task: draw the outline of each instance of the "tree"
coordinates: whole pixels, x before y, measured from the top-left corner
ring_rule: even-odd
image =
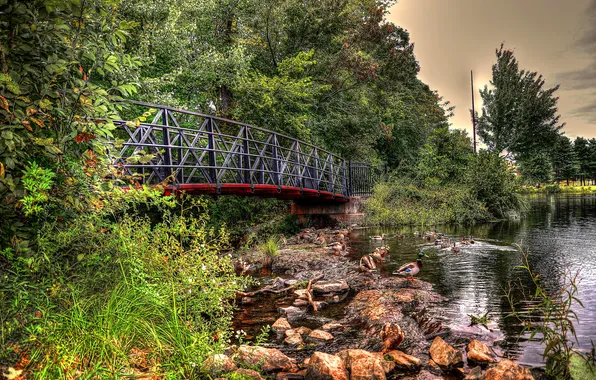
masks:
[[[5,1],[0,14],[0,167],[0,211],[3,215],[0,221],[0,235],[4,243],[17,234],[21,240],[27,238],[27,224],[44,218],[25,218],[22,214],[23,199],[33,191],[22,184],[27,167],[32,168],[37,173],[54,172],[56,177],[45,186],[53,200],[61,203],[58,209],[82,210],[87,197],[81,195],[90,188],[86,180],[99,174],[95,167],[105,151],[105,139],[115,127],[112,121],[119,118],[116,102],[136,91],[135,70],[140,63],[134,56],[123,52],[123,46],[133,25],[120,17],[111,0],[66,0],[62,1]]]
[[[491,89],[487,85],[480,91],[483,102],[482,116],[478,118],[478,134],[489,150],[499,153],[506,151],[514,157],[517,161],[530,160],[537,154],[544,153],[556,142],[561,129],[565,125],[559,123],[560,117],[557,113],[557,104],[558,98],[553,95],[559,86],[548,89],[543,88],[545,83],[543,77],[536,72],[531,72],[519,69],[519,64],[512,51],[506,49],[502,46],[496,52],[497,61],[492,68]]]
[[[557,140],[557,141],[552,150],[552,155],[551,160],[552,160],[555,177],[555,180],[559,181],[563,180],[567,180],[567,186],[569,183],[569,179],[574,177],[578,174],[580,167],[577,157],[576,151],[574,150],[574,146],[570,139],[564,135],[560,135]]]

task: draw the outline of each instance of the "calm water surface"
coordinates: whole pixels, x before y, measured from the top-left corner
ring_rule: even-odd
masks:
[[[528,276],[518,267],[521,263],[521,256],[517,244],[529,251],[530,265],[539,273],[545,285],[553,289],[562,284],[568,270],[580,270],[579,297],[585,308],[578,305],[574,308],[580,320],[575,324],[580,348],[590,349],[592,340],[596,341],[596,196],[557,195],[553,196],[534,196],[529,199],[531,211],[520,221],[483,224],[469,227],[439,226],[439,230],[449,236],[474,235],[475,245],[463,246],[457,255],[446,249],[442,250],[413,236],[414,228],[390,229],[364,229],[354,231],[351,235],[352,252],[359,254],[367,253],[383,243],[369,240],[368,235],[384,233],[390,235],[401,232],[407,235],[405,239],[391,239],[384,243],[390,245],[390,258],[381,269],[386,276],[403,263],[415,260],[416,253],[421,249],[425,249],[428,256],[418,277],[433,284],[434,289],[449,299],[441,308],[442,316],[451,325],[468,325],[470,321],[468,314],[481,315],[488,311],[491,320],[495,321],[506,337],[505,354],[529,365],[538,365],[542,363],[541,346],[524,338],[519,339],[520,326],[513,318],[504,318],[510,311],[507,300],[503,296],[509,282],[521,280],[527,286],[531,285]]]

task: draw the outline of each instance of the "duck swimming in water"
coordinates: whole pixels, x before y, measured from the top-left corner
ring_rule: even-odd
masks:
[[[385,235],[384,233],[380,235],[370,236],[370,239],[375,240],[385,240]]]
[[[402,266],[392,273],[395,275],[405,276],[407,280],[414,280],[413,276],[417,274],[420,270],[422,266],[422,257],[426,257],[423,251],[420,251],[417,256],[417,261],[408,263]]]

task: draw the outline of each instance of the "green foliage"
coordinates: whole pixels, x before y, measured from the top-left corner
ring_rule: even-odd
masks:
[[[23,178],[23,186],[27,193],[22,200],[22,205],[25,216],[30,216],[39,214],[41,212],[43,203],[49,199],[47,193],[52,186],[55,175],[52,171],[39,167],[36,162],[32,162],[26,169]]]
[[[278,252],[281,241],[279,237],[275,236],[270,236],[266,241],[258,245],[257,249],[263,254],[267,256],[272,257],[276,256],[280,253]]]
[[[81,181],[81,169],[73,169],[73,163],[80,167],[85,155],[104,151],[105,138],[111,136],[114,128],[113,120],[118,118],[118,107],[115,102],[134,93],[135,70],[140,63],[133,55],[122,50],[132,24],[121,19],[114,2],[107,0],[30,1],[26,2],[10,0],[5,2],[0,17],[0,157],[0,196],[3,200],[0,211],[3,215],[0,231],[4,245],[15,235],[18,239],[27,238],[30,219],[22,218],[20,212],[16,209],[24,195],[23,175],[28,162],[36,162],[45,169],[56,173],[56,185],[62,189],[76,187]],[[62,202],[72,194],[59,195]],[[27,217],[34,217],[34,213],[30,211]],[[54,200],[48,193],[50,204]],[[75,198],[80,195],[73,191]]]
[[[557,115],[557,98],[553,94],[560,86],[544,90],[544,78],[536,72],[520,71],[518,62],[511,51],[504,49],[503,45],[496,51],[497,62],[492,66],[492,73],[491,88],[486,87],[480,91],[483,102],[482,115],[478,120],[478,134],[491,151],[500,153],[505,150],[514,156],[516,160],[521,161],[538,153],[547,153],[551,146],[555,143],[560,130],[565,124],[559,125],[559,115]]]
[[[48,223],[42,228],[35,256],[17,257],[9,250],[2,254],[10,263],[0,293],[0,307],[8,313],[2,327],[2,361],[15,360],[10,347],[20,347],[19,351],[30,352],[31,367],[39,378],[72,377],[77,371],[100,376],[124,376],[123,372],[132,368],[149,368],[161,376],[194,377],[203,358],[214,351],[223,351],[229,336],[235,291],[246,287],[248,279],[235,276],[230,257],[219,252],[227,246],[227,233],[211,228],[205,213],[196,213],[206,206],[200,199],[184,200],[178,204],[161,195],[136,194],[132,191],[123,196],[130,202],[123,202],[116,193],[113,205],[105,205],[102,212],[83,214],[70,223]],[[146,217],[130,208],[135,196],[143,197],[160,210],[161,221],[153,223]],[[12,324],[13,318],[21,323]]]
[[[527,205],[517,192],[518,187],[513,174],[506,160],[495,153],[490,151],[482,150],[474,157],[467,173],[467,182],[471,188],[471,192],[476,199],[484,204],[488,211],[496,217],[501,218],[505,216],[507,212],[511,210],[518,211],[526,211]]]
[[[432,225],[442,223],[468,223],[479,220],[488,220],[491,216],[485,206],[474,197],[469,188],[462,184],[452,184],[433,187],[418,187],[412,181],[405,178],[394,178],[388,182],[380,183],[375,186],[373,194],[366,202],[366,217],[368,223],[378,225],[392,225],[415,224]]]
[[[545,347],[542,355],[546,362],[546,370],[548,375],[554,378],[570,379],[570,364],[574,355],[573,345],[577,340],[573,321],[577,321],[577,315],[573,309],[577,305],[584,307],[577,297],[578,291],[577,285],[579,272],[566,272],[563,282],[558,289],[546,289],[542,283],[540,274],[536,273],[530,266],[527,253],[520,248],[522,255],[522,264],[519,268],[524,270],[530,279],[535,289],[534,293],[527,294],[527,290],[520,285],[519,289],[510,283],[506,296],[512,309],[509,317],[517,318],[524,327],[522,333],[529,333],[529,339],[538,338]],[[514,290],[520,291],[524,296],[524,305],[529,305],[527,310],[521,309],[521,306],[516,304],[512,296]]]
[[[467,315],[470,317],[472,326],[479,324],[480,324],[488,328],[487,326],[490,321],[488,317],[489,313],[488,310],[486,313],[480,316],[478,316],[471,314]]]

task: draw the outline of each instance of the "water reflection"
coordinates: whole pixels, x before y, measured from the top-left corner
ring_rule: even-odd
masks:
[[[381,270],[386,276],[403,263],[415,260],[416,253],[421,249],[428,249],[423,269],[418,277],[434,284],[436,290],[451,300],[443,306],[444,318],[457,325],[468,325],[470,320],[468,314],[480,315],[488,311],[507,337],[506,354],[515,357],[523,363],[535,365],[542,363],[540,355],[542,349],[537,342],[528,342],[524,339],[518,340],[518,335],[522,328],[514,319],[504,317],[510,312],[509,305],[504,295],[510,281],[521,281],[524,286],[532,291],[532,282],[519,267],[522,257],[515,245],[520,245],[529,250],[529,263],[541,276],[544,286],[550,289],[556,289],[563,283],[565,274],[570,269],[580,269],[579,297],[584,304],[585,308],[575,307],[579,320],[576,327],[580,348],[591,348],[590,340],[596,339],[596,196],[530,196],[531,209],[528,215],[520,221],[482,224],[469,227],[439,226],[439,230],[454,238],[463,235],[473,235],[477,244],[462,247],[461,252],[456,255],[447,249],[441,249],[412,235],[416,228],[384,229],[367,229],[353,232],[351,245],[354,251],[363,254],[384,243],[368,239],[368,235],[385,233],[389,235],[404,233],[407,237],[403,239],[394,239],[384,242],[390,246],[390,259]]]

